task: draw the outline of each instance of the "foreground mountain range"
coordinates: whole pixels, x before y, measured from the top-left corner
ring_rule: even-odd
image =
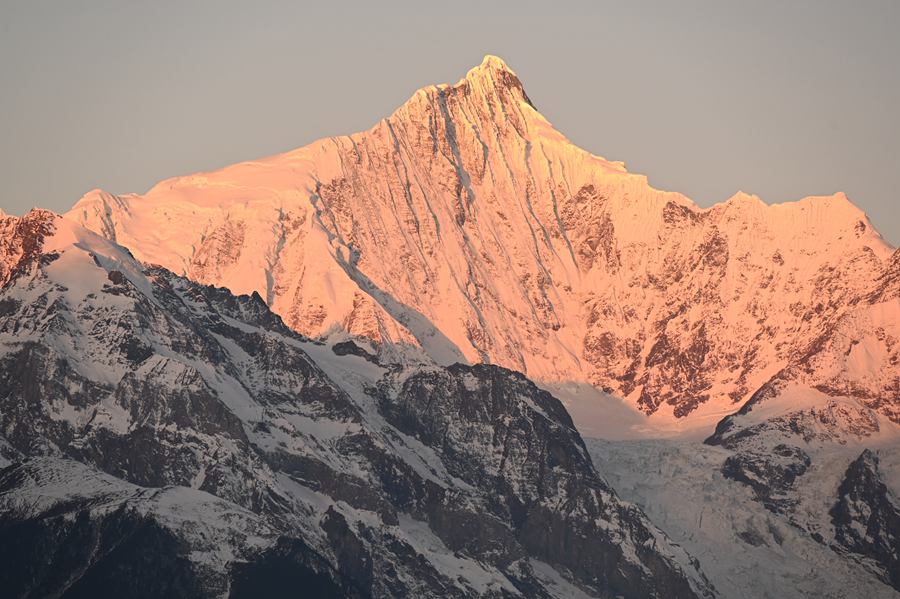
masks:
[[[642,596],[705,597],[712,593],[695,562],[649,523],[640,510],[619,500],[594,469],[580,436],[560,403],[519,374],[494,366],[384,366],[353,341],[331,347],[290,332],[258,296],[235,296],[223,289],[198,285],[160,268],[144,268],[125,250],[49,212],[37,211],[2,221],[5,272],[0,304],[0,388],[5,389],[0,420],[5,460],[15,463],[0,473],[3,539],[2,585],[16,596],[89,596],[102,592],[134,596],[293,593],[299,585],[314,585],[316,596],[559,597],[587,594]]]
[[[571,144],[536,111],[515,74],[500,59],[489,57],[457,84],[427,87],[371,130],[209,173],[163,181],[144,196],[90,192],[63,217],[38,209],[21,218],[0,215],[0,512],[2,536],[0,584],[15,596],[290,596],[529,597],[893,597],[900,591],[900,257],[843,194],[772,206],[744,193],[706,210]],[[615,438],[645,437],[631,441],[582,440],[587,415]],[[688,440],[660,441],[677,430],[688,431]],[[608,406],[631,413],[626,425]]]

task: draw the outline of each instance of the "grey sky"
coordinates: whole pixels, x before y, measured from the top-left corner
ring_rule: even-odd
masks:
[[[897,0],[756,2],[668,1],[501,2],[457,0],[438,2],[300,2],[190,1],[173,2],[0,0],[0,208],[16,214],[36,205],[64,211],[90,188],[143,192],[158,180],[298,147],[322,136],[365,130],[425,84],[456,81],[487,52],[503,57],[520,76],[537,108],[576,144],[648,175],[655,187],[683,192],[703,206],[725,199],[740,189],[774,203],[842,190],[865,210],[889,243],[900,244],[900,34],[900,4]]]

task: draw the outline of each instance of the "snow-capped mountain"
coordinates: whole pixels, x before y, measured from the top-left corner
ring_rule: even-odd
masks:
[[[196,281],[228,287],[236,293],[257,292],[291,328],[315,338],[340,330],[378,342],[420,346],[440,364],[488,362],[517,370],[540,382],[585,382],[618,395],[654,418],[718,418],[734,411],[760,387],[840,325],[869,338],[848,315],[883,273],[893,250],[843,193],[772,206],[743,193],[710,208],[699,208],[683,195],[655,190],[644,177],[574,146],[535,109],[514,72],[496,57],[489,56],[456,84],[421,88],[401,108],[366,132],[322,140],[288,153],[161,182],[143,196],[89,192],[67,216],[130,248],[139,260],[160,265]]]
[[[652,525],[638,508],[621,500],[595,470],[583,442],[560,402],[519,374],[494,365],[386,364],[360,339],[325,345],[294,332],[256,294],[237,296],[140,263],[125,248],[52,213],[36,209],[23,217],[0,217],[0,495],[0,588],[12,596],[285,596],[300,589],[321,597],[711,597],[714,593],[695,560]]]
[[[64,218],[39,209],[21,218],[0,215],[0,457],[0,530],[28,540],[0,550],[0,586],[18,594],[91,596],[102,582],[124,595],[277,595],[278,589],[304,587],[321,596],[730,597],[896,597],[900,514],[900,258],[843,193],[772,206],[742,192],[710,209],[650,186],[646,178],[574,146],[537,111],[513,70],[491,55],[454,85],[427,86],[367,132],[323,140],[284,154],[161,182],[143,196],[88,192]],[[614,431],[616,440],[583,442],[571,419],[584,431]],[[679,431],[697,439],[659,439]],[[142,559],[141,542],[159,549]]]

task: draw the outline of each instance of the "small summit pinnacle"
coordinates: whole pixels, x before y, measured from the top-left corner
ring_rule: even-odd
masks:
[[[465,79],[481,78],[488,77],[497,74],[507,74],[516,77],[515,73],[509,67],[504,60],[497,56],[488,54],[483,59],[479,65],[469,70]]]
[[[494,55],[486,54],[479,68],[486,68],[498,70],[503,70],[512,72],[503,59]]]
[[[498,56],[487,54],[483,59],[480,65],[470,69],[461,83],[466,82],[476,83],[499,90],[510,90],[521,96],[529,105],[533,105],[525,92],[522,84],[515,72]]]

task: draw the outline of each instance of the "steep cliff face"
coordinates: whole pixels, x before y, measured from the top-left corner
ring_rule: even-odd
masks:
[[[120,246],[50,212],[36,210],[22,218],[0,218],[0,229],[9,233],[0,263],[16,263],[0,292],[0,467],[0,532],[18,539],[19,552],[4,546],[0,581],[17,596],[50,595],[92,596],[103,583],[124,594],[217,597],[280,596],[299,585],[322,596],[377,597],[710,597],[713,593],[697,562],[655,528],[638,509],[619,500],[593,467],[582,440],[560,402],[521,375],[493,365],[380,364],[364,347],[348,342],[332,347],[299,335],[271,313],[259,295],[235,296],[225,289],[197,284],[158,267],[145,267]]]
[[[838,500],[831,511],[837,541],[844,549],[872,560],[878,573],[885,582],[900,590],[900,555],[897,550],[900,545],[900,501],[885,484],[879,471],[879,458],[867,448],[848,468],[845,477],[838,490]]]
[[[745,193],[705,210],[681,195],[654,190],[644,177],[574,146],[537,112],[514,72],[496,57],[489,57],[456,84],[425,87],[368,132],[323,140],[282,155],[161,182],[143,196],[89,192],[67,216],[132,249],[139,260],[160,265],[199,282],[226,286],[238,293],[256,292],[294,329],[315,338],[340,328],[387,345],[419,345],[437,362],[488,362],[518,370],[537,380],[587,382],[624,397],[645,412],[680,417],[729,413],[839,321],[881,274],[892,253],[863,214],[841,194],[770,206]]]
[[[829,547],[862,574],[853,577],[872,576],[895,589],[887,594],[896,595],[896,529],[898,516],[895,493],[884,481],[894,480],[899,471],[900,423],[897,410],[900,400],[900,345],[900,302],[896,252],[877,278],[853,300],[838,320],[811,340],[808,346],[785,367],[764,384],[740,410],[722,420],[705,443],[720,446],[728,452],[718,470],[724,477],[747,486],[758,501],[778,519],[783,519],[815,541]],[[888,459],[883,478],[876,454]]]
[[[777,596],[848,596],[897,597],[897,500],[900,447],[898,348],[900,316],[896,251],[879,276],[847,306],[842,316],[821,331],[735,413],[721,420],[704,448],[692,443],[636,442],[634,446],[599,445],[608,453],[594,452],[595,460],[626,498],[640,503],[663,529],[690,550],[716,555],[705,567],[711,579],[726,597],[757,597],[764,591]],[[767,571],[766,580],[759,580],[758,571]]]
[[[802,438],[806,443],[814,440],[844,443],[851,438],[862,439],[881,431],[880,416],[895,425],[900,424],[900,289],[900,270],[896,267],[900,252],[896,252],[868,286],[863,288],[830,326],[822,329],[786,366],[765,382],[737,412],[723,419],[707,442],[733,447],[759,442],[757,433],[767,430],[779,431]]]

